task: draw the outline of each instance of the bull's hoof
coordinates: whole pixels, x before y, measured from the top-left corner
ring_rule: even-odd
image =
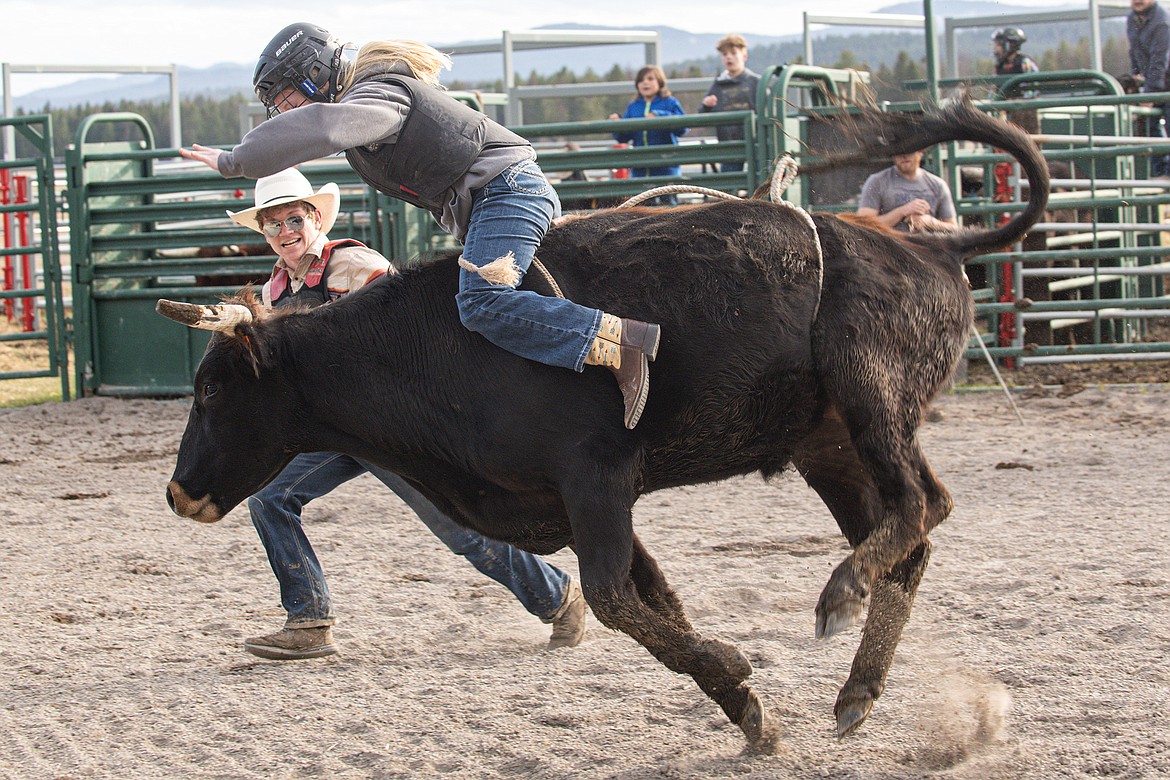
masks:
[[[864,607],[864,602],[858,601],[850,601],[831,611],[826,611],[818,604],[816,622],[816,631],[815,635],[817,639],[826,639],[850,627],[859,621]]]
[[[824,639],[848,628],[860,620],[864,610],[867,590],[857,579],[847,561],[836,568],[820,597],[816,609],[816,638]]]
[[[873,700],[868,697],[851,701],[846,701],[839,699],[835,707],[835,712],[837,724],[837,738],[843,738],[851,734],[866,720],[873,706]]]
[[[781,751],[782,745],[779,723],[775,713],[764,709],[757,695],[752,691],[743,719],[738,723],[748,741],[747,752],[755,754],[775,755]]]
[[[751,662],[743,652],[733,645],[716,639],[700,639],[698,652],[715,662],[718,666],[721,673],[737,682],[741,682],[749,677],[753,673]],[[704,670],[704,674],[711,675],[712,671],[709,667]]]

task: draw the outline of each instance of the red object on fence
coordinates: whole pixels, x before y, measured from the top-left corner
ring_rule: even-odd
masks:
[[[10,205],[10,171],[3,168],[0,172],[0,205]],[[5,292],[14,288],[14,270],[11,256],[5,256],[3,264],[3,284],[2,288]],[[0,221],[3,225],[3,249],[11,248],[10,223],[9,214],[0,214]],[[14,317],[14,303],[12,299],[4,299],[4,308],[7,320],[11,322]]]
[[[630,168],[619,168],[617,169],[612,169],[611,173],[613,179],[626,179],[630,178]],[[628,145],[624,143],[618,143],[613,146],[614,149],[624,149],[628,148]]]
[[[35,300],[31,297],[21,298],[21,323],[23,332],[32,332],[35,328]],[[30,247],[30,229],[31,213],[27,211],[21,211],[16,213],[18,239],[20,247]],[[31,254],[22,254],[21,263],[23,282],[23,289],[28,290],[35,287],[35,273]],[[15,204],[29,204],[29,177],[25,174],[19,174],[14,177],[16,188]]]
[[[994,198],[995,202],[1011,202],[1015,199],[1010,180],[1013,164],[1008,162],[995,163],[994,171],[995,189]],[[999,346],[1011,346],[1017,334],[1015,313],[1000,314],[998,340]],[[1012,262],[1001,263],[1001,290],[998,301],[1009,303],[1014,302],[1014,271]],[[1005,367],[1011,369],[1015,368],[1015,358],[1004,358]],[[1011,214],[1005,213],[999,217],[998,224],[1004,224],[1010,220]]]

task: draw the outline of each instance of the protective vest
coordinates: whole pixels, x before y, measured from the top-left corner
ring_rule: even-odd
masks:
[[[352,167],[366,183],[383,193],[440,214],[444,205],[444,196],[467,172],[484,149],[505,146],[528,146],[529,142],[470,107],[411,77],[388,73],[375,76],[372,80],[395,84],[406,89],[410,95],[411,107],[395,143],[360,147],[347,150],[346,156]]]
[[[365,245],[353,239],[340,240],[327,242],[322,249],[321,255],[310,264],[302,286],[296,293],[292,293],[289,276],[285,268],[277,268],[273,271],[269,293],[272,307],[277,308],[294,305],[310,308],[314,308],[332,300],[325,282],[325,271],[333,250],[340,247],[365,247]]]
[[[996,70],[996,75],[1013,75],[1034,72],[1038,70],[1031,58],[1023,54],[1016,54],[1001,62],[997,63]]]

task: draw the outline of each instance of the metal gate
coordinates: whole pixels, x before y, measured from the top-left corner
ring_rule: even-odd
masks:
[[[1040,251],[1010,250],[971,260],[969,270],[987,271],[974,293],[981,331],[969,346],[967,357],[978,359],[985,345],[996,358],[1021,362],[1166,358],[1170,345],[1142,337],[1146,319],[1170,316],[1170,242],[1155,210],[1170,205],[1170,184],[1146,180],[1140,167],[1149,155],[1170,147],[1130,136],[1130,115],[1141,96],[1120,96],[1106,75],[1062,72],[1032,75],[1027,100],[979,101],[984,110],[1037,110],[1041,119],[1040,143],[1048,160],[1077,162],[1077,176],[1055,180],[1082,193],[1053,196],[1052,207],[1091,212],[1083,224],[1048,221],[1031,231],[1047,241]],[[255,235],[225,220],[224,208],[236,210],[250,199],[250,182],[226,180],[201,168],[176,164],[176,149],[155,149],[149,126],[139,116],[105,114],[87,119],[67,157],[72,254],[77,394],[187,394],[207,335],[161,320],[152,309],[159,296],[205,303],[233,290],[225,281],[202,287],[198,278],[209,273],[268,273],[272,258],[221,257],[198,259],[179,250],[255,242]],[[717,188],[748,189],[778,152],[789,151],[801,159],[833,139],[819,138],[811,114],[835,111],[831,97],[851,94],[865,80],[850,72],[793,65],[770,70],[760,84],[758,112],[733,112],[681,119],[687,123],[744,122],[748,141],[726,148],[721,144],[625,150],[602,148],[564,151],[564,137],[607,135],[614,121],[519,127],[531,137],[551,139],[538,146],[542,166],[551,171],[621,167],[662,153],[703,172],[683,176]],[[303,169],[315,184],[335,180],[342,188],[342,221],[334,232],[359,238],[400,264],[438,247],[428,215],[366,188],[343,160],[308,163]],[[1023,208],[1018,176],[1009,172],[1002,183],[1014,189],[1006,203],[996,197],[998,180],[983,185],[981,194],[963,193],[963,173],[995,170],[1007,157],[994,151],[948,144],[938,148],[940,171],[950,177],[960,216],[977,222]],[[825,176],[801,178],[785,195],[802,205],[830,211],[852,210],[842,196],[860,189],[864,171],[852,171],[853,181],[839,182]],[[563,198],[627,195],[645,183],[618,180],[556,182]],[[141,126],[142,142],[105,145],[88,142],[85,134],[93,122],[130,122]],[[705,171],[706,165],[729,157],[749,163],[735,180]],[[40,203],[42,227],[52,224],[53,210]],[[1049,93],[1047,79],[1074,84]],[[49,235],[43,242],[46,255],[57,256]],[[1058,341],[1040,336],[1057,331],[1063,339]],[[922,110],[917,104],[888,110]],[[1011,267],[1011,285],[1001,269]]]
[[[202,167],[179,162],[176,149],[156,149],[152,129],[143,117],[130,113],[95,114],[84,121],[66,155],[72,255],[77,395],[158,396],[190,394],[196,369],[210,334],[168,321],[154,312],[159,297],[210,305],[248,282],[262,282],[269,274],[275,257],[260,236],[227,220],[225,210],[237,211],[253,203],[252,180],[226,179]],[[344,160],[331,160],[300,167],[315,187],[332,180],[342,188],[341,213],[334,229],[336,236],[353,237],[393,258],[410,244],[404,203],[386,203],[362,183]],[[111,142],[93,141],[95,127],[107,123],[135,128],[140,140]],[[247,253],[250,244],[262,254]]]
[[[0,297],[4,315],[0,341],[5,344],[28,344],[34,368],[0,371],[0,380],[51,377],[60,378],[62,400],[70,399],[67,341],[62,272],[58,248],[57,197],[54,178],[52,125],[47,114],[13,118],[0,118],[0,128],[13,128],[18,142],[0,165],[0,215],[3,225],[0,248],[0,266],[3,276]],[[35,349],[42,345],[48,349]]]

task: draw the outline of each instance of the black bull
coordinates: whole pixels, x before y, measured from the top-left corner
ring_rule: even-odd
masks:
[[[283,317],[260,313],[213,336],[196,376],[194,401],[167,496],[177,514],[208,522],[217,520],[276,475],[295,453],[320,450],[346,452],[398,472],[459,523],[537,553],[574,548],[587,601],[602,624],[630,634],[671,670],[690,675],[760,751],[778,746],[776,721],[746,682],[752,666],[737,647],[699,634],[632,527],[632,507],[642,493],[754,472],[768,476],[794,466],[823,499],[854,550],[832,573],[816,607],[816,634],[830,636],[869,612],[852,670],[834,706],[840,735],[857,728],[879,696],[931,550],[927,534],[950,513],[953,501],[926,461],[915,435],[925,406],[947,379],[965,347],[974,311],[961,260],[1017,241],[1045,208],[1048,172],[1027,136],[963,104],[924,118],[870,117],[866,138],[883,138],[882,156],[960,137],[991,143],[1019,158],[1031,185],[1027,209],[1001,229],[899,237],[869,221],[849,221],[755,200],[665,210],[621,209],[571,221],[550,231],[538,253],[569,299],[621,315],[663,324],[646,411],[635,431],[623,428],[621,395],[609,371],[588,366],[582,375],[516,358],[461,327],[455,307],[457,270],[451,257],[378,282],[327,307]],[[192,314],[160,301],[172,317],[194,324]]]

